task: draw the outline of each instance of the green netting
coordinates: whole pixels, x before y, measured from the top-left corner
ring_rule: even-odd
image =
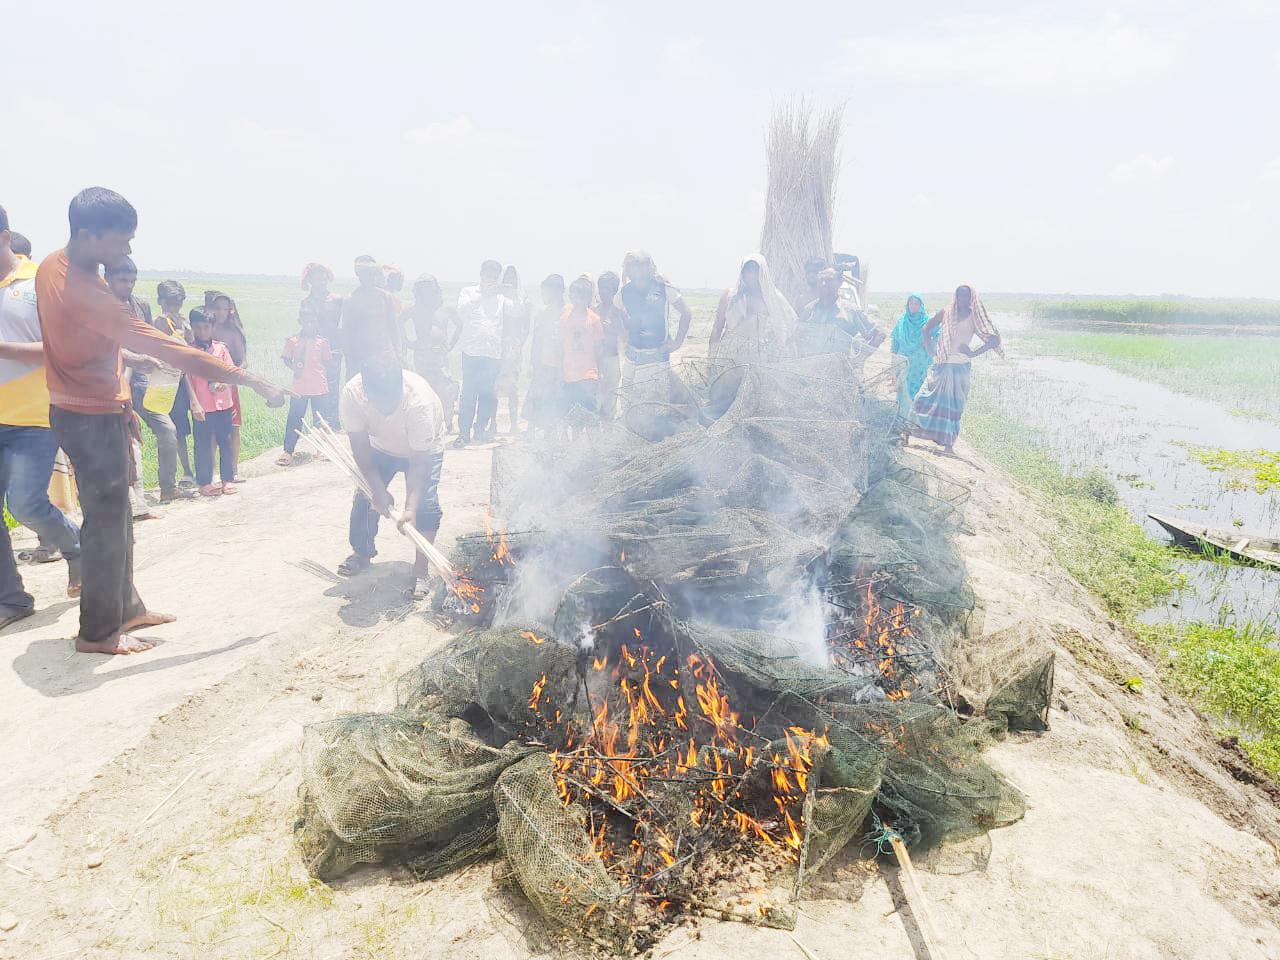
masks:
[[[1048,729],[1048,715],[1052,693],[1055,661],[1051,629],[1036,622],[1021,622],[996,633],[971,637],[957,636],[940,655],[956,694],[975,715],[984,716],[1001,728],[1014,731],[1040,731]]]
[[[551,760],[546,753],[537,753],[506,770],[497,782],[493,796],[502,848],[519,884],[538,911],[561,926],[582,929],[586,920],[594,938],[621,947],[629,938],[622,888],[609,874],[591,842],[584,810],[575,803],[565,807],[556,791]]]
[[[791,900],[813,872],[866,832],[873,814],[915,843],[933,844],[972,836],[1021,817],[1023,800],[980,756],[987,743],[1008,729],[1042,729],[1050,700],[1053,658],[1034,628],[978,638],[965,635],[973,600],[955,542],[968,489],[937,476],[893,445],[895,408],[886,385],[865,380],[855,359],[810,343],[773,363],[701,361],[655,371],[627,389],[619,422],[592,424],[580,414],[572,438],[510,445],[495,451],[491,498],[497,530],[459,540],[451,559],[475,590],[464,599],[444,597],[443,609],[485,628],[456,637],[399,680],[395,713],[346,718],[308,729],[304,754],[303,851],[312,872],[328,878],[357,863],[401,858],[430,873],[498,852],[539,914],[616,950],[643,949],[669,918],[693,910],[783,926],[795,921]]]
[[[415,719],[393,714],[361,714],[307,726],[303,746],[302,812],[298,825],[298,840],[306,866],[314,876],[329,880],[362,863],[404,862],[428,877],[442,874],[495,853],[497,821],[491,793],[500,773],[530,751],[516,743],[497,750],[479,740],[466,722],[436,714]]]
[[[502,628],[460,635],[424,659],[421,664],[400,678],[397,685],[397,708],[402,715],[415,717],[439,711],[449,717],[465,719],[494,745],[500,745],[518,735],[541,729],[541,719],[529,703],[536,684],[548,701],[563,705],[566,714],[572,711],[575,687],[575,655],[572,649],[550,638],[534,626],[510,625]]]

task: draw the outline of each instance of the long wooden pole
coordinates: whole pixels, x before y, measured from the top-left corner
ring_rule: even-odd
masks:
[[[900,877],[902,881],[902,888],[930,956],[931,960],[948,960],[948,955],[941,946],[942,941],[915,872],[906,846],[901,837],[896,834],[890,835],[890,842],[900,868]]]

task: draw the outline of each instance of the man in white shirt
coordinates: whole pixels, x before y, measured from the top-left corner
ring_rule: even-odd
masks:
[[[394,356],[381,355],[365,362],[361,372],[348,382],[340,396],[340,421],[349,438],[354,458],[374,496],[372,500],[359,490],[355,494],[350,515],[349,538],[353,553],[338,567],[338,572],[349,577],[366,569],[377,552],[375,543],[380,517],[392,518],[394,501],[387,488],[395,474],[405,474],[405,502],[396,524],[409,523],[430,541],[434,542],[442,516],[438,490],[443,460],[444,414],[441,402],[424,379],[414,373],[402,370]],[[420,600],[430,593],[427,558],[420,552],[416,554],[413,571],[413,595]]]
[[[507,313],[515,310],[514,305],[499,292],[503,269],[497,261],[487,260],[481,266],[480,284],[462,289],[458,301],[458,326],[450,349],[461,344],[463,356],[463,371],[458,423],[459,434],[453,446],[465,447],[472,438],[472,427],[475,426],[475,439],[482,441],[493,439],[492,425],[497,406],[496,382],[500,373],[503,325]]]

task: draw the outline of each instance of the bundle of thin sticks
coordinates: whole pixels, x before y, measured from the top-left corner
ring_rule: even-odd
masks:
[[[318,426],[302,423],[299,436],[306,441],[323,457],[347,473],[360,491],[372,501],[373,492],[349,448],[339,437],[322,417],[318,417]],[[406,521],[397,523],[397,529],[425,556],[451,590],[457,593],[459,586],[457,576],[445,554],[425,537],[411,524]]]
[[[821,109],[802,99],[785,101],[775,108],[768,128],[766,146],[768,181],[760,250],[767,259],[775,282],[797,309],[811,298],[804,272],[805,261],[812,257],[831,258],[833,224],[839,168],[844,106],[841,102]]]

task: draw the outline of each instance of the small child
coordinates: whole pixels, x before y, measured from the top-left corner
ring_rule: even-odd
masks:
[[[576,406],[592,414],[598,413],[600,370],[604,358],[605,332],[599,317],[590,307],[595,286],[589,276],[583,275],[573,281],[569,288],[569,305],[564,308],[560,321],[560,359],[562,410],[567,413]],[[572,431],[567,422],[566,429]]]
[[[292,465],[299,432],[309,404],[314,419],[325,405],[329,387],[326,370],[332,359],[332,352],[328,341],[319,334],[319,318],[313,311],[302,310],[299,317],[300,331],[285,342],[281,358],[294,373],[293,388],[294,397],[290,399],[282,453],[275,463],[280,466]]]
[[[150,325],[152,321],[149,305],[138,301],[133,294],[137,279],[137,268],[131,258],[126,256],[120,262],[107,265],[104,272],[105,278],[112,293],[128,307],[135,317]],[[130,440],[131,470],[130,498],[134,522],[156,518],[146,498],[143,477],[143,461],[141,439]],[[148,371],[157,365],[151,358],[126,352],[126,378],[132,394],[139,396],[145,393],[149,385]],[[135,403],[134,414],[139,414]]]
[[[190,409],[193,421],[196,478],[201,494],[207,497],[238,493],[234,482],[235,462],[232,445],[232,419],[234,414],[235,400],[230,384],[189,375]],[[205,313],[193,314],[191,319],[193,338],[192,345],[231,365],[232,355],[226,344],[213,338],[213,319]],[[218,453],[220,485],[213,484],[213,464],[215,443]]]

